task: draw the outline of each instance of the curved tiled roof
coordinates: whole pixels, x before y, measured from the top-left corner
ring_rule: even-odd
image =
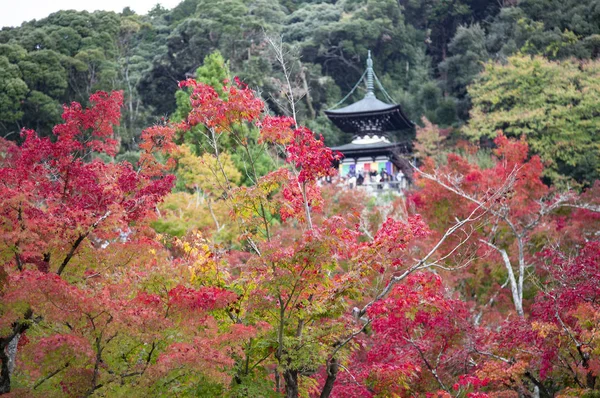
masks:
[[[332,114],[346,114],[367,113],[379,111],[391,110],[399,105],[388,104],[378,99],[374,96],[370,97],[366,97],[352,104],[342,108],[331,110],[324,111],[327,115]]]

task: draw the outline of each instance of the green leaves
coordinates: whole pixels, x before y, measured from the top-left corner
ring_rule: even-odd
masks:
[[[114,61],[117,57],[116,48],[117,36],[119,32],[119,19],[115,13],[99,12],[92,13],[69,11],[61,11],[35,23],[25,24],[20,27],[4,31],[0,52],[8,61],[4,60],[2,69],[11,74],[4,82],[6,86],[2,91],[4,95],[0,102],[0,123],[0,134],[5,135],[23,128],[35,128],[41,135],[47,135],[51,132],[52,126],[60,121],[61,104],[76,101],[85,104],[91,94],[97,90],[110,90],[116,88],[118,64]],[[13,79],[22,79],[20,83]]]
[[[25,98],[28,91],[28,86],[21,78],[20,72],[17,66],[10,63],[6,56],[0,56],[0,122],[6,122],[11,123],[20,119],[23,115],[21,108],[21,103]]]
[[[473,103],[470,122],[464,131],[471,138],[493,137],[498,129],[513,137],[525,136],[533,151],[548,165],[546,176],[556,182],[570,177],[583,184],[589,184],[600,176],[600,149],[595,136],[600,128],[597,105],[600,100],[600,62],[578,64],[572,61],[552,62],[540,57],[515,56],[508,59],[508,64],[488,63],[478,81],[469,88]]]

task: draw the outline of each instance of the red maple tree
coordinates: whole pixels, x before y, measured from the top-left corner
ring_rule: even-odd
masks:
[[[118,123],[121,93],[95,93],[87,110],[75,103],[64,108],[64,122],[55,128],[53,137],[43,138],[24,130],[21,145],[0,140],[0,252],[4,263],[0,271],[0,392],[8,392],[16,379],[14,395],[30,396],[59,390],[65,396],[187,393],[191,394],[245,396],[380,396],[481,397],[494,394],[530,394],[533,389],[548,397],[560,391],[581,395],[596,388],[599,367],[597,337],[599,269],[597,186],[582,194],[550,188],[542,182],[543,163],[529,154],[527,143],[498,135],[491,167],[484,168],[452,153],[442,165],[427,159],[416,175],[416,188],[405,207],[400,199],[384,210],[366,207],[359,195],[347,195],[319,184],[319,179],[334,174],[331,165],[338,157],[317,136],[291,118],[266,115],[263,101],[239,81],[225,87],[221,97],[211,87],[190,80],[181,83],[190,90],[192,110],[182,124],[152,126],[143,131],[139,163],[114,162],[117,146],[112,127]],[[201,124],[214,151],[206,163],[218,184],[218,203],[228,210],[240,236],[228,247],[208,233],[191,232],[179,239],[157,235],[147,224],[157,216],[155,207],[173,188],[174,138],[179,132]],[[223,160],[223,135],[245,155],[249,186],[236,186],[228,179]],[[277,153],[286,164],[262,176],[256,169],[257,153]]]

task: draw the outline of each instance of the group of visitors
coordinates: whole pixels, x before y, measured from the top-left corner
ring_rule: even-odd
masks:
[[[405,187],[406,181],[404,173],[400,170],[394,175],[387,172],[387,171],[383,169],[379,172],[376,170],[369,172],[365,171],[364,175],[362,171],[357,174],[354,170],[350,171],[346,177],[342,177],[343,183],[351,189],[358,186],[369,185],[376,185],[378,189],[384,189],[393,188],[404,189]]]

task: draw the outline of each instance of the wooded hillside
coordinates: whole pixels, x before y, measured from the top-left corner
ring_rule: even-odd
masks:
[[[526,398],[599,397],[600,385],[600,85],[600,1],[345,0],[341,1],[186,0],[171,11],[156,7],[148,14],[64,11],[0,32],[0,311],[0,395],[11,397],[202,397],[345,398],[349,397]],[[367,161],[358,177],[335,168],[344,155],[330,146],[349,140],[323,116],[359,83],[349,102],[366,93],[360,80],[369,49],[373,53],[379,98],[398,102],[419,126],[403,130],[415,136],[403,170],[380,169]],[[377,125],[364,123],[365,132],[377,130]]]
[[[419,122],[423,116],[442,127],[462,125],[468,121],[473,98],[466,89],[483,69],[483,62],[505,62],[514,54],[541,55],[552,61],[574,57],[579,60],[595,59],[600,53],[600,5],[595,1],[526,0],[522,1],[356,0],[329,1],[305,0],[185,0],[172,10],[156,7],[146,15],[136,15],[127,8],[121,13],[60,11],[42,20],[28,22],[17,28],[4,28],[0,33],[0,64],[3,75],[0,99],[0,135],[14,139],[22,127],[33,128],[46,135],[59,120],[62,104],[77,100],[85,105],[89,95],[97,90],[124,90],[125,104],[122,124],[118,131],[122,152],[137,151],[141,129],[175,113],[177,82],[194,74],[206,56],[218,49],[228,63],[231,73],[261,93],[275,114],[286,114],[281,85],[282,76],[265,37],[281,37],[293,60],[293,82],[301,100],[298,107],[300,121],[323,133],[328,144],[338,144],[347,140],[327,122],[321,112],[337,103],[353,86],[363,72],[368,48],[373,52],[376,73],[392,98],[402,105],[412,120]]]

